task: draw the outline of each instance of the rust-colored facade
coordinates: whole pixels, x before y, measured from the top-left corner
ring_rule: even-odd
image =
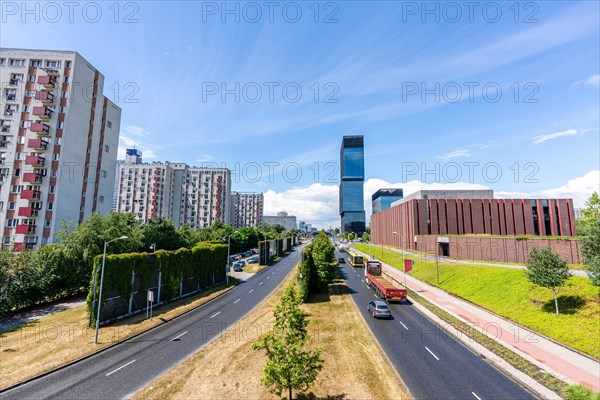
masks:
[[[507,236],[529,235],[534,236],[575,236],[575,219],[572,199],[414,199],[399,204],[371,216],[371,235],[373,243],[401,246],[403,240],[405,247],[415,249],[418,235],[466,235],[481,234]]]

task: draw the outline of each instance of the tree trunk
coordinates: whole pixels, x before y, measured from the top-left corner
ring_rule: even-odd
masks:
[[[551,290],[553,291],[555,303],[556,312],[557,316],[559,314],[559,310],[558,306],[557,297],[555,289]]]
[[[290,387],[292,386],[288,387],[288,390],[289,400],[292,400],[292,387]]]

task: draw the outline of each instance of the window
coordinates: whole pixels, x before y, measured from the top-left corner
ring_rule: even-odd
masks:
[[[9,227],[13,227],[17,225],[17,219],[7,219],[6,226]]]
[[[9,63],[10,66],[25,66],[25,60],[21,59],[11,59]]]
[[[59,112],[61,113],[65,113],[66,109],[66,107],[62,106],[59,108]]]
[[[44,223],[45,228],[49,228],[51,224],[51,220],[47,219],[46,219]]]
[[[60,68],[61,66],[61,62],[59,61],[53,61],[47,60],[46,63],[46,67],[56,68]]]
[[[70,78],[69,76],[65,76],[64,79],[64,83],[68,83]]]
[[[36,75],[32,74],[30,75],[28,75],[28,82],[35,82]]]
[[[35,95],[35,90],[27,90],[25,94],[26,97],[34,97]]]
[[[49,193],[53,194],[55,191],[55,186],[50,186],[49,191]]]
[[[30,106],[28,105],[24,105],[23,108],[23,112],[27,112],[25,113],[29,112]]]
[[[44,245],[48,243],[49,241],[49,237],[45,236],[43,236],[42,239],[41,244]]]
[[[56,144],[59,145],[62,143],[62,137],[58,137],[60,138],[56,138]]]
[[[31,124],[31,121],[29,120],[25,120],[27,121],[22,121],[21,124],[21,128],[29,128]]]
[[[62,91],[61,97],[64,98],[68,98],[68,91]]]
[[[53,208],[53,204],[52,202],[48,202],[47,204],[47,208],[48,210],[52,210]]]
[[[64,127],[64,121],[62,121],[58,123],[58,129],[63,129]]]
[[[24,160],[25,158],[25,153],[16,153],[15,158],[17,160]]]
[[[15,202],[9,202],[9,204],[8,209],[10,210],[14,210],[15,208]]]
[[[54,161],[58,161],[59,159],[60,154],[58,153],[54,153],[53,155],[53,159]]]
[[[107,126],[110,130],[112,127],[112,123],[109,119],[107,122]]]
[[[101,170],[101,177],[105,178],[106,176],[107,175],[105,170]]]
[[[65,68],[70,68],[72,64],[72,62],[70,61],[65,61]]]
[[[21,185],[13,185],[11,188],[11,193],[20,193],[22,190],[23,186]]]
[[[0,58],[0,66],[4,66],[6,62],[6,59],[4,58]]]
[[[104,151],[108,153],[109,151],[109,146],[108,145],[104,145]]]
[[[31,60],[31,66],[34,67],[41,67],[42,65],[42,61],[40,60]]]
[[[14,175],[15,177],[19,177],[20,175],[20,171],[22,171],[18,168],[17,167],[14,171]]]

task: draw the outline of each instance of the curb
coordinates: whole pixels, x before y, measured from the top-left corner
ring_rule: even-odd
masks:
[[[229,288],[222,293],[207,301],[167,320],[161,319],[162,322],[156,325],[143,330],[121,340],[111,344],[108,346],[86,355],[44,372],[12,385],[4,388],[0,388],[0,394],[5,393],[9,391],[56,372],[66,368],[104,352],[123,343],[142,335],[169,322],[189,313],[194,310],[219,298],[224,295],[237,286],[237,285]]]

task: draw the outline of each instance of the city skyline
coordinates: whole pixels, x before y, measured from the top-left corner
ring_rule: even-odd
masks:
[[[497,20],[477,10],[471,15],[464,9],[459,19],[439,10],[437,16],[383,2],[365,3],[343,3],[316,11],[302,5],[301,20],[293,22],[278,9],[270,23],[266,10],[259,21],[249,19],[240,6],[239,19],[220,10],[206,9],[205,3],[181,2],[170,8],[159,2],[145,2],[118,12],[105,6],[98,21],[77,9],[71,22],[66,9],[57,22],[40,6],[38,22],[20,10],[4,15],[2,47],[41,48],[41,35],[54,48],[78,51],[107,76],[106,91],[122,110],[120,154],[134,146],[144,152],[146,160],[174,161],[199,166],[213,163],[232,170],[232,190],[264,193],[265,215],[285,210],[320,228],[339,224],[337,197],[339,180],[337,150],[340,136],[365,134],[365,210],[368,224],[371,195],[381,187],[402,187],[406,195],[421,189],[493,189],[499,197],[572,197],[579,208],[594,190],[599,190],[599,117],[598,4],[593,2],[541,2],[535,10],[504,4]],[[162,23],[175,21],[183,28],[166,31],[152,29]],[[99,44],[78,33],[83,31],[106,38]],[[296,102],[295,92],[300,87],[302,94]]]

